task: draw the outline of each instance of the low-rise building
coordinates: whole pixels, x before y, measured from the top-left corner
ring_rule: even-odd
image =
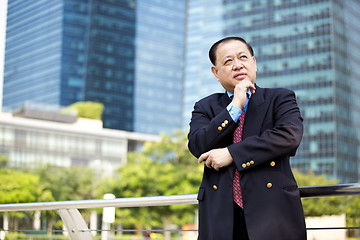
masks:
[[[101,170],[104,174],[109,174],[127,161],[127,152],[139,150],[145,141],[157,141],[161,138],[158,136],[103,128],[102,121],[89,119],[79,118],[73,115],[64,114],[59,111],[49,111],[46,107],[34,108],[28,107],[21,109],[16,113],[0,113],[0,155],[8,155],[8,167],[25,167],[32,168],[37,166],[49,164],[51,165],[68,167],[76,165],[82,165]]]

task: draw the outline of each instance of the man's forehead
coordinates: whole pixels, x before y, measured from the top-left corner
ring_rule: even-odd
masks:
[[[250,54],[250,52],[246,44],[240,41],[235,40],[231,40],[231,41],[224,42],[220,44],[219,45],[216,53],[218,57],[225,58],[232,55],[241,53]]]
[[[246,44],[240,41],[236,40],[231,40],[224,42],[220,43],[218,47],[217,52],[224,51],[231,51],[240,52],[244,52],[244,51],[248,53],[250,52],[248,49]]]

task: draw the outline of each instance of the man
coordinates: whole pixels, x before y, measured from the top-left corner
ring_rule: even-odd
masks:
[[[205,163],[203,179],[198,193],[199,207],[199,240],[229,240],[233,239],[268,240],[306,240],[305,222],[298,188],[290,168],[289,157],[295,155],[303,134],[302,118],[297,105],[294,92],[286,89],[274,88],[261,88],[255,84],[257,68],[252,48],[244,39],[237,37],[229,37],[220,40],[213,45],[208,54],[213,65],[210,70],[227,92],[213,94],[199,101],[195,104],[190,125],[189,140],[188,147],[192,154],[198,158],[198,163]]]

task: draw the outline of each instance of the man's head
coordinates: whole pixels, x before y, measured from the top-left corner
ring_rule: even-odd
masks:
[[[211,69],[213,73],[218,80],[225,89],[230,92],[233,92],[235,85],[241,81],[248,80],[255,84],[257,67],[256,66],[256,61],[253,55],[254,55],[252,47],[243,39],[239,37],[227,37],[213,44],[209,51],[209,55],[210,59],[213,64]]]

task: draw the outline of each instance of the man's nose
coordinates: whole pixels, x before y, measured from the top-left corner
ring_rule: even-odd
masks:
[[[244,67],[242,62],[238,59],[234,59],[233,64],[233,69],[235,70],[240,69]]]

